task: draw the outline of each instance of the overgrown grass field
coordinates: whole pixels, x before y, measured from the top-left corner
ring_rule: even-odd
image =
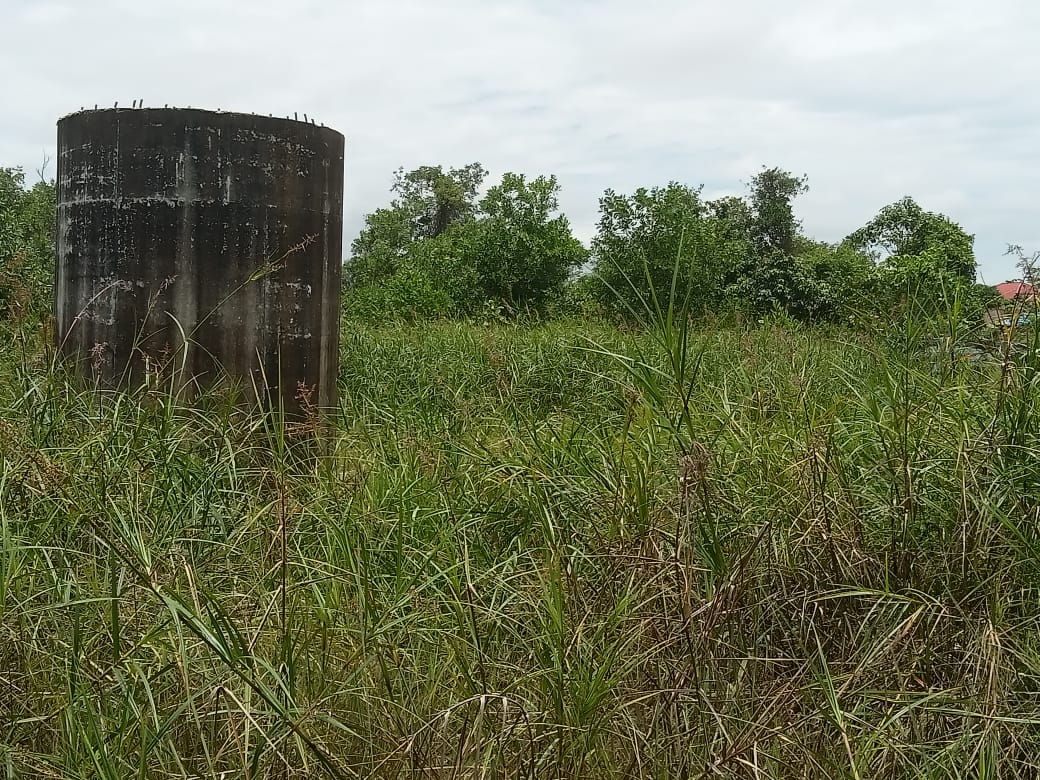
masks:
[[[645,331],[581,322],[346,327],[342,337],[341,409],[330,422],[328,452],[309,458],[276,421],[244,414],[210,397],[193,410],[177,409],[156,391],[109,399],[73,388],[31,338],[4,338],[0,393],[0,778],[541,777],[749,778],[1031,778],[1040,774],[1040,425],[1036,342],[964,359],[953,343],[926,341],[910,326],[875,338],[778,322],[690,330],[666,319]]]

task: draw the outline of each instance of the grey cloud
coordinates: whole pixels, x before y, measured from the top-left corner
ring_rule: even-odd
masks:
[[[146,102],[285,114],[304,111],[347,134],[348,241],[365,212],[385,203],[392,170],[431,162],[456,165],[479,159],[496,175],[506,170],[558,174],[564,189],[561,204],[586,240],[594,230],[598,197],[606,187],[625,190],[677,180],[706,185],[706,192],[738,192],[761,165],[779,165],[810,176],[811,190],[797,206],[809,233],[837,241],[890,201],[910,193],[927,208],[943,211],[977,234],[979,261],[989,281],[1014,274],[1013,262],[1002,255],[1005,244],[1037,236],[1030,204],[1038,154],[1034,147],[1040,109],[1033,82],[1040,60],[1032,41],[1040,26],[1040,6],[1025,0],[874,0],[826,0],[710,2],[703,0],[608,0],[550,3],[539,0],[487,0],[315,2],[192,0],[170,3],[101,0],[85,3],[4,0],[9,21],[0,66],[8,76],[1,85],[0,164],[20,164],[32,171],[53,148],[54,120],[79,106],[145,97]]]

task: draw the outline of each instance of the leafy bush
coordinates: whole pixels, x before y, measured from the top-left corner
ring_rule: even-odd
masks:
[[[0,316],[10,320],[38,316],[47,309],[53,283],[54,263],[55,195],[54,184],[41,181],[29,189],[25,189],[25,177],[20,169],[0,168]]]
[[[623,315],[640,309],[652,298],[667,299],[674,283],[688,311],[701,313],[718,301],[722,272],[716,263],[722,255],[716,244],[716,233],[699,190],[673,181],[665,187],[639,188],[630,196],[608,190],[600,200],[600,214],[597,233],[592,245],[595,277],[599,282],[598,298],[603,305]]]
[[[348,291],[344,299],[344,309],[347,319],[376,323],[391,320],[409,320],[446,317],[455,313],[454,304],[449,294],[431,280],[423,269],[412,266],[401,266],[396,272],[380,282],[371,283]]]
[[[509,172],[478,201],[476,192],[486,173],[477,163],[448,171],[428,166],[406,174],[399,171],[393,189],[398,195],[389,208],[381,208],[366,217],[366,227],[352,245],[352,255],[347,266],[349,297],[377,295],[361,292],[372,284],[381,289],[398,289],[419,272],[426,296],[436,289],[438,299],[448,298],[453,315],[472,315],[484,311],[489,305],[509,314],[544,310],[549,301],[559,296],[570,273],[584,262],[588,253],[572,235],[567,218],[557,213],[559,185],[554,177],[531,178]],[[391,307],[399,300],[411,308],[410,296],[379,294],[383,303]],[[412,316],[413,308],[398,311],[388,307],[385,316]]]

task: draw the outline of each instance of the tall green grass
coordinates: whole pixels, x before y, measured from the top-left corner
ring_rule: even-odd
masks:
[[[950,343],[936,351],[912,323],[878,339],[778,322],[695,331],[662,311],[648,328],[627,332],[605,324],[353,326],[342,335],[341,400],[326,455],[300,458],[282,427],[209,397],[194,409],[177,408],[155,390],[113,398],[74,389],[30,340],[5,339],[0,402],[0,778],[524,777],[937,778],[1037,777],[1040,758],[1040,468],[1036,341],[1027,335],[968,360]]]

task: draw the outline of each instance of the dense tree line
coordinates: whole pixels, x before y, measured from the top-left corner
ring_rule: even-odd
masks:
[[[739,312],[754,316],[780,312],[804,321],[832,321],[884,316],[902,305],[944,309],[954,297],[982,300],[986,294],[975,286],[974,238],[944,215],[928,212],[908,197],[881,209],[872,220],[835,245],[807,238],[794,212],[794,200],[808,189],[807,179],[777,168],[763,168],[749,183],[747,196],[705,200],[701,188],[675,182],[626,194],[608,190],[600,197],[597,230],[589,252],[573,237],[567,219],[558,212],[558,183],[554,177],[528,178],[509,172],[481,198],[479,193],[487,171],[477,162],[457,169],[429,167],[395,173],[392,203],[369,214],[348,258],[347,308],[354,317],[470,316],[482,312],[591,312],[622,317],[637,316],[654,300],[674,299],[692,314]]]
[[[808,322],[886,317],[901,306],[945,310],[952,299],[982,301],[986,294],[975,282],[974,238],[946,216],[927,211],[908,197],[882,208],[874,218],[835,244],[810,239],[795,216],[794,202],[808,189],[807,179],[777,168],[764,168],[748,182],[746,197],[703,198],[702,188],[674,182],[625,194],[608,189],[600,199],[597,230],[588,250],[574,236],[567,218],[559,212],[559,184],[555,177],[507,173],[489,187],[484,166],[474,163],[458,168],[428,166],[394,173],[390,203],[368,214],[345,262],[345,307],[349,316],[367,319],[570,313],[636,318],[654,300],[672,299],[691,315],[739,313],[755,317],[778,312]],[[53,272],[54,185],[42,180],[30,188],[18,169],[0,169],[0,311],[45,311]]]

